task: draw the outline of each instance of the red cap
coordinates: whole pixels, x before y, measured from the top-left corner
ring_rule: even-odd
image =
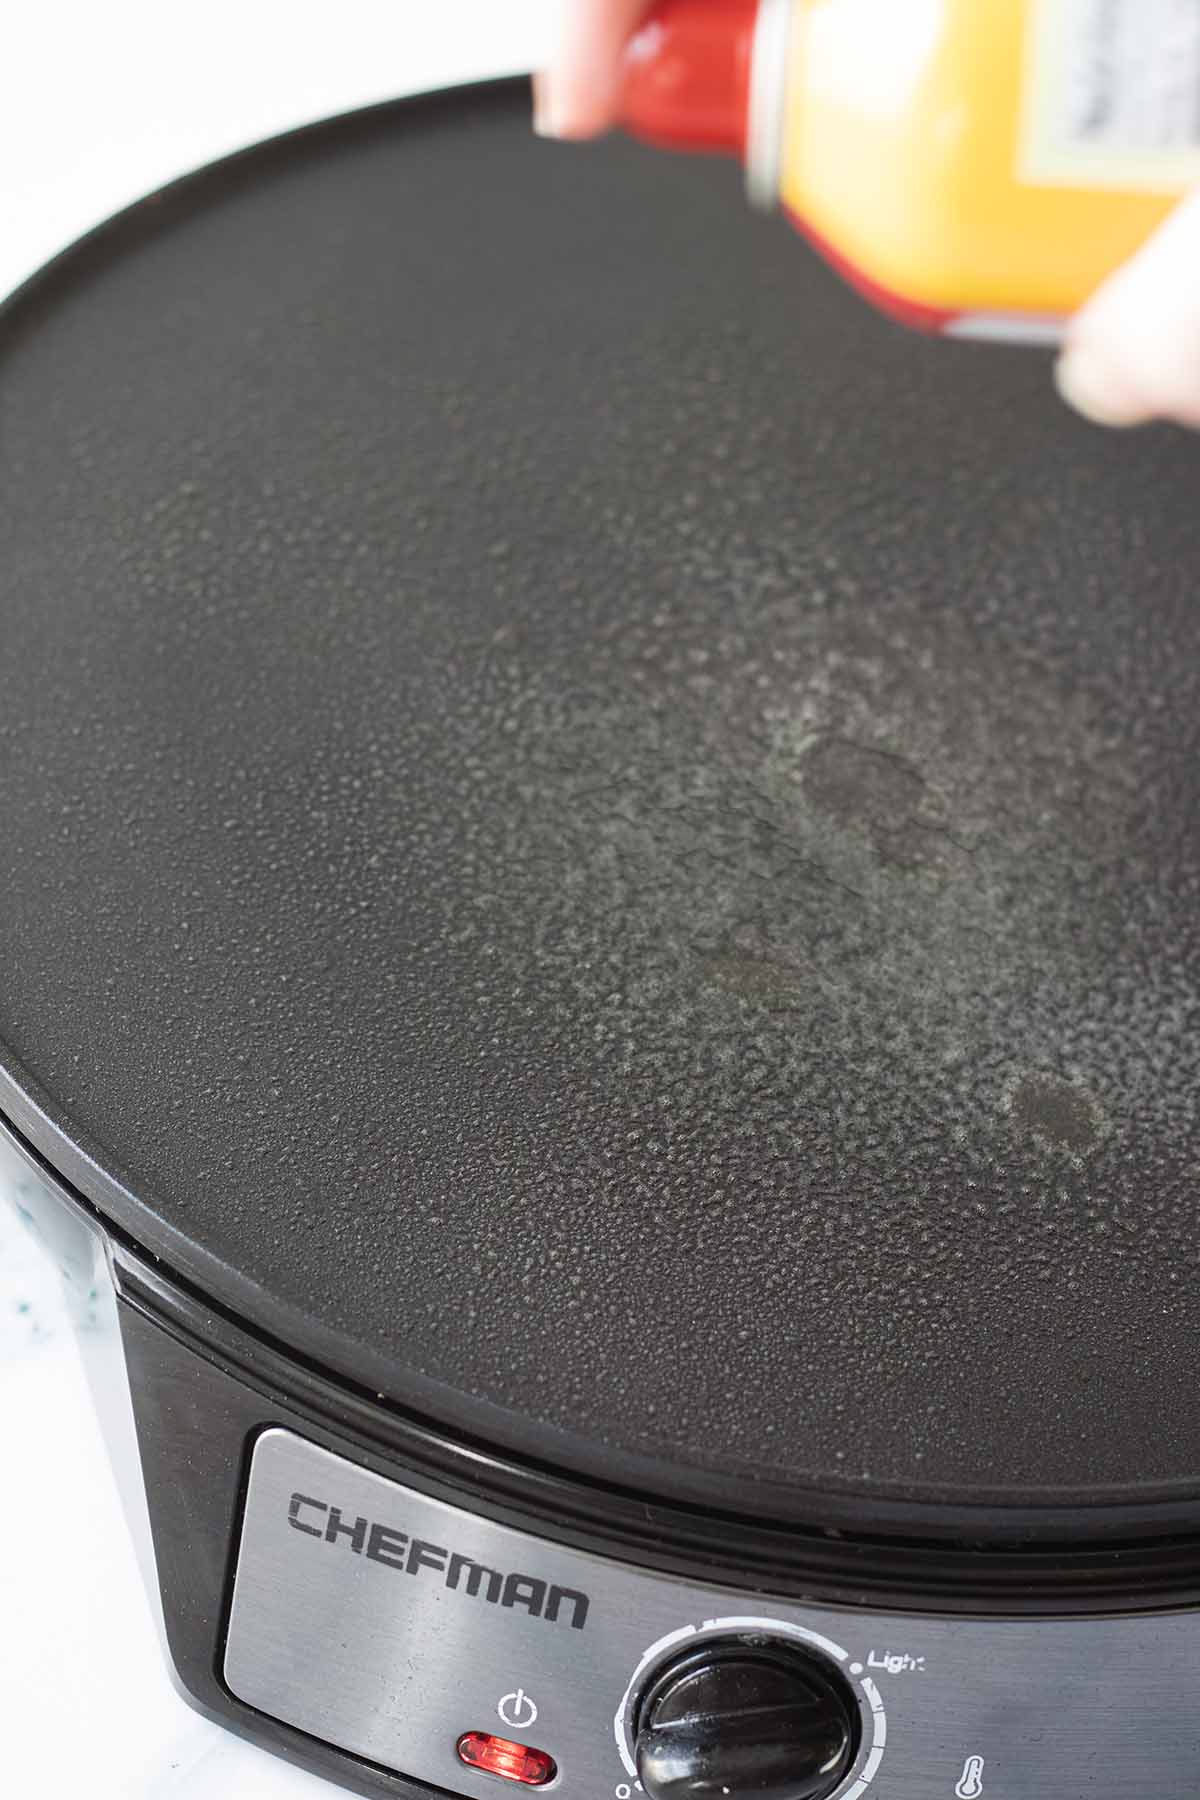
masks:
[[[750,82],[752,42],[759,0],[659,0],[628,46],[625,55],[621,122],[631,134],[663,148],[717,151],[741,156],[745,148]]]

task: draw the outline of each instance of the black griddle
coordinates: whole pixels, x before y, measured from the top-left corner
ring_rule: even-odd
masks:
[[[468,1436],[562,1469],[776,1517],[1053,1508],[1083,1536],[1117,1503],[1132,1520],[1199,1499],[1200,1177],[1200,458],[1181,434],[1103,437],[1059,410],[1038,354],[916,340],[868,313],[781,223],[747,213],[734,168],[613,143],[586,152],[533,141],[524,87],[504,84],[376,109],[279,140],[180,183],[95,233],[10,302],[0,327],[0,1109],[110,1223],[227,1313],[333,1372]]]

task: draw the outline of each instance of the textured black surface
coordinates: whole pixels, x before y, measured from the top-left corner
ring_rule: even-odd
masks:
[[[1181,437],[1101,438],[1059,414],[1037,356],[915,341],[866,313],[781,225],[746,215],[734,171],[614,145],[585,154],[533,143],[521,95],[505,89],[379,112],[240,160],[146,206],[63,263],[9,311],[0,346],[0,1019],[13,1117],[117,1222],[244,1316],[386,1392],[517,1449],[779,1511],[820,1509],[814,1493],[1036,1503],[1200,1496],[1197,1000],[1200,995],[1200,456]]]

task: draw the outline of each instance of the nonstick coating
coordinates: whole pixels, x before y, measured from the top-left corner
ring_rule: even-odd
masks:
[[[612,144],[584,152],[534,142],[524,89],[503,85],[383,108],[280,141],[180,184],[72,251],[10,306],[0,331],[0,1022],[8,1115],[113,1221],[215,1300],[326,1366],[486,1442],[572,1469],[785,1518],[898,1503],[1086,1506],[1200,1497],[1200,1129],[1200,455],[1181,434],[1108,438],[1067,418],[1035,353],[919,341],[869,314],[780,222],[749,215],[733,167]]]

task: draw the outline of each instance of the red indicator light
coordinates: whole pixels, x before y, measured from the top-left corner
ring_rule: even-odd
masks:
[[[520,1784],[538,1787],[545,1785],[558,1773],[554,1758],[545,1752],[482,1732],[467,1732],[457,1742],[457,1753],[461,1761],[468,1766]]]

